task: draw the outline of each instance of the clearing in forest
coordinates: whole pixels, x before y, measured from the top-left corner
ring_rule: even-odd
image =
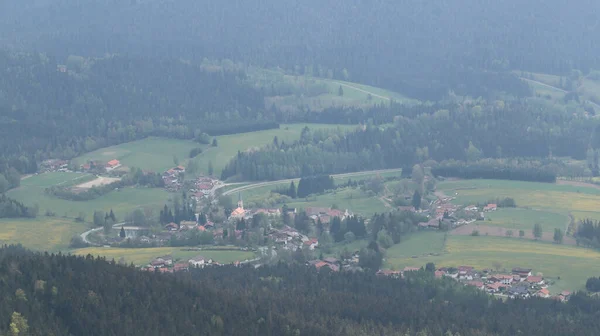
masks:
[[[196,251],[185,251],[181,248],[166,247],[154,248],[137,248],[133,249],[125,248],[112,248],[92,247],[75,250],[75,254],[84,256],[89,254],[95,256],[102,256],[109,260],[113,259],[117,261],[122,258],[128,263],[133,263],[139,266],[143,266],[147,264],[153,259],[164,255],[171,254],[174,259],[181,259],[181,262],[186,262],[191,258],[200,255],[206,258],[210,258],[220,263],[227,264],[239,261],[249,260],[255,258],[254,252],[231,250],[220,250],[216,249]]]

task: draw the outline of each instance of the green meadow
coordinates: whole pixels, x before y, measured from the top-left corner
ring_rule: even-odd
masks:
[[[532,268],[534,273],[542,273],[545,278],[556,283],[549,288],[554,293],[564,290],[579,290],[583,288],[588,277],[600,275],[600,252],[595,250],[535,241],[498,237],[487,237],[455,236],[449,235],[444,246],[440,249],[439,239],[432,238],[427,236],[419,239],[413,248],[407,247],[402,247],[402,243],[388,250],[386,265],[395,269],[401,269],[407,266],[414,267],[421,267],[431,261],[438,267],[456,267],[462,265],[468,265],[480,269],[492,269],[500,265],[500,271],[509,271],[514,267],[521,267]],[[429,253],[435,254],[442,251],[439,255],[429,255]],[[400,253],[395,250],[405,251]]]
[[[91,247],[75,250],[74,254],[83,256],[88,255],[104,257],[109,260],[113,259],[117,261],[123,258],[126,263],[132,263],[138,266],[143,266],[147,264],[153,259],[162,256],[171,254],[176,262],[187,263],[189,259],[198,255],[212,259],[223,264],[227,264],[239,261],[249,260],[255,258],[255,254],[252,252],[233,250],[224,250],[214,249],[198,251],[184,251],[180,248],[168,247],[127,249],[129,248],[113,248]]]

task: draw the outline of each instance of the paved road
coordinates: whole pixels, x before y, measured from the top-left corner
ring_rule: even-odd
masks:
[[[104,245],[94,243],[88,240],[87,238],[89,234],[102,230],[103,230],[103,227],[98,227],[100,228],[94,228],[89,230],[85,232],[80,235],[84,242],[87,244],[95,246],[102,246]],[[113,228],[119,228],[123,225],[125,225],[124,221],[123,223],[118,223],[113,225]]]
[[[286,183],[290,183],[299,179],[297,178],[293,179],[288,179],[273,181],[261,182],[232,189],[227,191],[222,194],[225,195],[229,195],[234,194],[240,192],[262,187],[281,184]],[[378,173],[382,173],[401,172],[403,169],[386,169],[382,170],[376,170],[359,172],[339,174],[331,175],[332,177],[337,178],[350,178],[360,176],[373,174]]]

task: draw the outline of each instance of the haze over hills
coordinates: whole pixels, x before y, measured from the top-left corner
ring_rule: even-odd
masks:
[[[599,19],[595,13],[600,9],[598,2],[591,0],[573,2],[565,0],[503,1],[446,1],[387,0],[279,1],[271,0],[251,1],[156,1],[72,1],[27,0],[23,1],[5,1],[0,16],[0,41],[17,49],[37,50],[63,58],[69,55],[100,56],[109,53],[120,53],[128,55],[193,59],[212,58],[226,58],[266,66],[279,66],[304,72],[305,66],[312,66],[312,72],[318,72],[318,66],[333,70],[336,78],[343,78],[345,68],[353,80],[425,97],[438,97],[450,87],[457,91],[462,86],[476,93],[477,86],[470,84],[471,77],[480,77],[474,70],[500,71],[506,69],[521,69],[540,72],[563,73],[575,68],[586,72],[591,68],[600,68],[600,51],[595,41],[600,31]]]
[[[600,335],[597,294],[600,290],[600,212],[597,206],[600,195],[600,5],[599,1],[535,0],[395,0],[0,0],[0,246],[0,336],[49,335],[306,335],[395,336]],[[5,244],[22,244],[36,253]]]

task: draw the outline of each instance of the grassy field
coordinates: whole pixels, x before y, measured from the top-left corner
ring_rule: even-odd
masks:
[[[94,256],[101,256],[105,257],[109,260],[113,259],[118,260],[123,257],[125,262],[137,265],[144,265],[148,263],[153,259],[160,256],[171,254],[175,260],[182,260],[182,262],[186,262],[192,257],[200,255],[206,258],[210,258],[216,261],[224,264],[252,259],[256,256],[253,252],[239,251],[216,250],[194,251],[182,251],[181,248],[164,247],[158,248],[139,248],[135,249],[115,248],[108,248],[94,247],[75,250],[73,254],[82,255],[86,255],[90,254]]]
[[[571,211],[588,211],[593,212],[598,211],[598,203],[600,199],[600,189],[592,187],[544,183],[513,181],[483,180],[458,180],[439,183],[438,189],[443,190],[446,195],[456,197],[455,204],[467,204],[486,201],[498,197],[510,197],[514,198],[518,206],[544,210],[552,212],[565,214]]]
[[[275,136],[281,141],[289,143],[300,139],[302,129],[307,125],[311,130],[324,129],[343,129],[350,130],[356,127],[352,125],[309,124],[286,124],[277,129],[267,130],[254,132],[220,136],[216,137],[218,141],[218,147],[207,147],[204,152],[199,155],[194,159],[197,163],[202,173],[206,174],[208,169],[208,163],[212,162],[215,176],[219,176],[222,170],[231,159],[235,157],[239,151],[244,151],[249,149],[261,147],[272,143]]]
[[[45,188],[58,185],[78,183],[79,182],[83,183],[93,177],[93,175],[84,173],[66,172],[48,172],[50,173],[45,173],[31,176],[21,181],[21,186],[26,187],[32,187]]]
[[[556,213],[549,212],[515,208],[504,208],[493,212],[487,213],[485,221],[480,223],[483,225],[488,225],[497,226],[510,229],[531,231],[536,223],[540,223],[542,225],[544,232],[550,232],[557,228],[564,230],[567,226],[569,220],[568,216]]]
[[[376,104],[388,103],[392,100],[408,104],[415,104],[419,102],[398,93],[383,89],[361,84],[319,77],[287,75],[280,71],[255,67],[247,70],[253,84],[268,89],[272,87],[281,88],[286,91],[290,90],[296,94],[268,97],[265,102],[267,107],[274,105],[283,110],[297,110],[307,106],[315,112],[329,107],[336,106],[370,107]],[[339,86],[342,86],[343,95],[339,95]]]
[[[86,230],[85,224],[80,223],[76,223],[71,219],[67,219],[41,216],[35,219],[0,219],[0,244],[20,243],[28,248],[39,251],[55,251],[64,250],[68,247],[71,237]]]
[[[65,200],[50,196],[44,193],[44,187],[32,186],[24,186],[11,190],[6,195],[29,205],[39,204],[40,214],[44,214],[48,210],[55,212],[57,216],[64,216],[75,217],[82,211],[90,221],[94,210],[103,210],[107,211],[113,209],[117,216],[121,219],[128,213],[138,208],[148,206],[160,207],[169,199],[169,193],[161,189],[137,188],[125,188],[118,191],[113,191],[109,193],[90,201],[73,201]]]
[[[359,189],[347,188],[333,193],[308,198],[308,201],[304,200],[297,200],[294,202],[288,204],[289,207],[304,208],[311,207],[330,207],[334,205],[343,210],[347,209],[356,214],[369,218],[375,213],[380,213],[389,211],[389,208],[386,208],[382,201],[376,197],[371,197]]]
[[[407,258],[411,258],[414,256],[420,256],[432,254],[439,254],[443,252],[444,248],[444,241],[445,233],[434,231],[427,231],[425,232],[418,232],[403,238],[403,241],[389,248],[386,254],[388,263],[395,264],[394,260],[403,260]]]
[[[514,267],[523,267],[532,268],[534,273],[542,272],[544,277],[557,282],[550,288],[553,293],[566,289],[571,290],[578,290],[583,288],[588,277],[600,275],[600,252],[594,250],[556,244],[495,237],[448,236],[444,253],[439,256],[420,256],[416,258],[406,257],[406,253],[401,256],[388,252],[387,265],[396,269],[401,269],[406,266],[420,267],[429,262],[435,263],[436,267],[468,265],[478,269],[493,268],[494,263],[499,263],[503,269],[508,271]],[[439,244],[432,244],[428,250],[424,246],[421,251],[433,253],[439,249]],[[415,250],[406,248],[409,253]],[[401,248],[402,242],[397,248]]]
[[[164,171],[175,166],[173,158],[175,155],[182,164],[189,156],[190,150],[202,146],[191,141],[151,137],[145,139],[104,148],[91,152],[74,159],[74,163],[82,164],[91,160],[98,160],[102,162],[107,162],[113,159],[117,159],[124,165],[130,167],[136,167],[151,171],[160,172]]]

